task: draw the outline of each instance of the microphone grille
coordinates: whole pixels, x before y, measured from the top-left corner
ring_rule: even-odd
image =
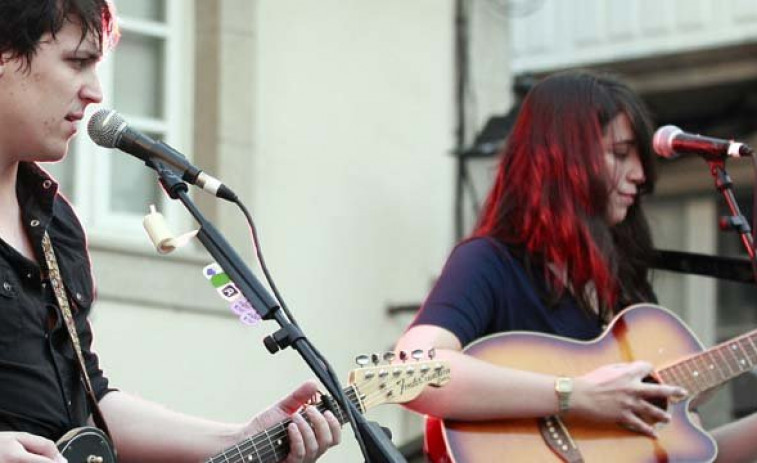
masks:
[[[117,147],[118,141],[123,131],[127,125],[122,116],[115,111],[103,108],[93,114],[88,123],[88,133],[91,139],[98,145],[109,148],[113,148]]]
[[[659,128],[655,133],[653,137],[653,149],[659,156],[670,159],[675,158],[677,155],[673,147],[673,140],[678,134],[682,133],[682,130],[676,126],[672,125],[667,125]]]

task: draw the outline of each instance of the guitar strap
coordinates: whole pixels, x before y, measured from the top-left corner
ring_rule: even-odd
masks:
[[[95,396],[82,354],[80,343],[66,293],[55,254],[52,247],[52,243],[48,233],[45,231],[42,241],[43,250],[51,284],[61,311],[76,354],[77,361],[76,363],[81,375],[84,385],[87,397],[90,403],[95,424],[110,438],[110,433]]]

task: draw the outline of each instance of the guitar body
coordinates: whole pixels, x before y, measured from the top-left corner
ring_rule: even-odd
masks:
[[[703,347],[689,329],[674,314],[656,305],[636,305],[627,309],[616,318],[601,337],[589,342],[574,341],[549,335],[521,332],[506,333],[483,338],[465,349],[466,354],[497,365],[561,376],[580,376],[606,364],[642,360],[652,363],[656,369],[702,351]],[[608,423],[596,424],[566,417],[563,422],[586,462],[705,462],[714,460],[718,450],[714,440],[690,420],[688,415],[689,399],[667,405],[672,421],[658,428],[659,437],[655,440]],[[562,460],[547,446],[540,432],[537,419],[526,419],[473,422],[439,421],[431,418],[427,431],[427,448],[434,462],[545,462]]]
[[[91,427],[83,427],[71,430],[58,440],[57,445],[59,450],[69,463],[116,463],[117,459],[113,448],[108,438],[101,430]]]

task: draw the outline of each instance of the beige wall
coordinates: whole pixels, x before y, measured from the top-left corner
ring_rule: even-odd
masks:
[[[420,302],[440,269],[452,242],[453,124],[453,1],[432,0],[364,2],[285,0],[204,0],[197,3],[196,113],[195,160],[236,189],[255,217],[269,265],[284,296],[306,332],[345,381],[356,354],[388,349],[402,330],[408,319],[390,319],[385,312],[388,305]],[[95,267],[100,277],[100,300],[94,317],[98,349],[113,383],[180,410],[220,419],[243,420],[312,375],[292,349],[271,357],[264,349],[260,340],[277,328],[273,323],[247,329],[234,320],[199,272],[208,259],[199,248],[166,258],[93,242]],[[240,212],[202,197],[197,199],[242,254],[251,255],[248,235]],[[394,430],[396,444],[419,433],[418,421],[396,406],[383,406],[368,415]],[[347,432],[344,444],[324,461],[359,461],[358,449]],[[495,100],[480,107],[503,106],[507,96],[497,90]],[[483,79],[482,89],[495,84]]]
[[[284,296],[308,334],[345,380],[355,354],[387,349],[408,321],[407,317],[391,319],[384,312],[389,305],[420,302],[439,271],[453,240],[454,108],[454,0],[392,0],[370,1],[328,0],[198,0],[196,17],[195,122],[194,153],[197,163],[232,185],[252,211],[258,226],[269,265]],[[101,298],[94,316],[98,348],[114,384],[184,411],[225,420],[243,420],[311,375],[293,350],[269,356],[260,340],[277,328],[273,323],[248,329],[236,322],[199,273],[208,258],[199,247],[166,258],[100,242],[92,242]],[[507,18],[487,8],[487,2],[472,2],[471,91],[466,102],[468,140],[491,114],[504,112],[510,100],[510,61],[507,55]],[[683,208],[662,202],[651,207],[658,241],[701,251],[714,247],[712,233],[680,237],[711,213],[712,203],[693,199]],[[694,277],[661,276],[659,280],[663,302],[686,316],[706,342],[714,338],[713,311],[686,311],[693,299],[713,307],[713,284]],[[251,256],[250,240],[239,211],[200,195],[198,201],[244,256]],[[393,429],[398,444],[420,432],[418,420],[395,406],[384,406],[368,415]],[[622,69],[642,89],[654,89],[667,82],[680,82],[681,72],[669,79],[633,63]],[[324,461],[359,461],[356,445],[347,431],[344,445],[329,454]],[[479,185],[488,184],[492,164],[484,162],[473,171]],[[691,177],[680,173],[675,183],[663,178],[660,186],[685,184]],[[691,71],[686,75],[702,77],[710,74]]]

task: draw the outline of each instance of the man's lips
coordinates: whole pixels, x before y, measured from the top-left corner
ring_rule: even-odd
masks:
[[[80,121],[83,117],[83,113],[72,113],[65,116],[65,119],[71,122],[76,122]]]
[[[70,126],[68,132],[69,132],[69,136],[73,136],[78,130],[78,125],[79,121],[81,121],[83,117],[83,113],[73,113],[66,115],[64,119],[68,122]]]

